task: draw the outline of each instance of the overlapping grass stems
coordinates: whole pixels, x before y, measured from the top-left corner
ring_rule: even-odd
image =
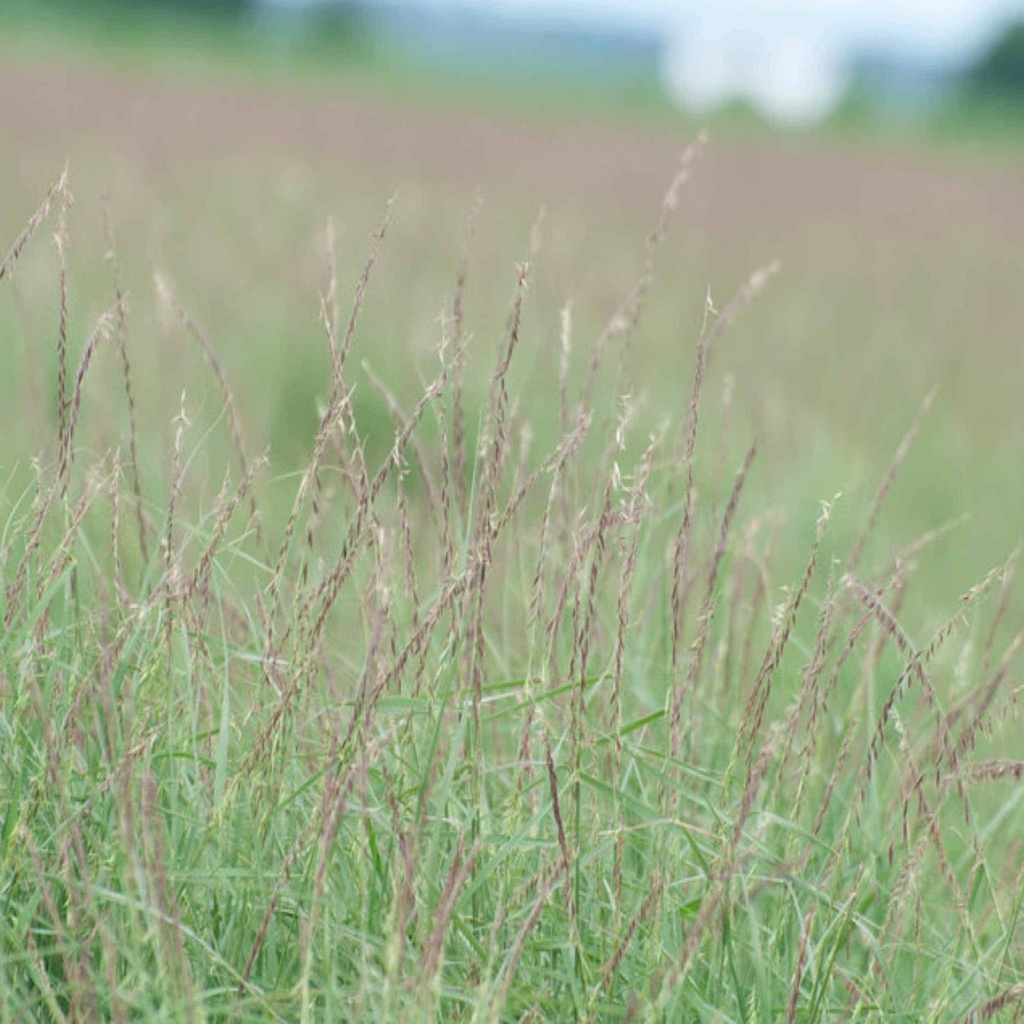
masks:
[[[133,401],[130,318],[117,278],[113,230],[105,228],[114,302],[92,331],[72,376],[65,264],[67,175],[55,183],[0,267],[1,280],[56,204],[59,263],[57,455],[41,456],[34,495],[7,501],[2,547],[0,850],[0,1014],[4,1020],[985,1021],[1023,1012],[1020,843],[1011,826],[1024,764],[984,754],[1007,749],[1017,727],[1012,669],[1022,635],[1006,625],[1015,560],[986,574],[933,637],[918,644],[899,621],[914,557],[935,534],[868,572],[867,539],[919,424],[914,420],[845,559],[822,559],[832,504],[823,507],[803,573],[776,607],[764,518],[744,508],[744,484],[757,463],[753,444],[728,487],[698,467],[702,388],[717,342],[773,271],[757,271],[721,314],[708,302],[681,431],[665,426],[637,449],[628,442],[631,402],[600,408],[602,373],[615,385],[640,321],[657,251],[694,156],[689,151],[665,199],[638,284],[594,346],[578,396],[571,394],[569,308],[561,324],[560,435],[535,457],[509,385],[534,254],[519,266],[477,445],[468,450],[462,298],[471,266],[468,244],[438,350],[437,374],[410,410],[368,372],[395,417],[395,445],[381,464],[371,464],[354,411],[352,359],[359,317],[388,223],[377,234],[346,322],[340,309],[332,242],[322,313],[334,369],[312,452],[281,523],[263,515],[265,459],[254,458],[214,346],[166,282],[159,293],[183,341],[196,341],[221,390],[237,462],[212,506],[188,522],[190,446],[197,443],[182,403],[161,498],[140,471],[136,432],[152,429]],[[91,362],[105,341],[118,343],[128,446],[85,467],[76,457],[76,432]]]

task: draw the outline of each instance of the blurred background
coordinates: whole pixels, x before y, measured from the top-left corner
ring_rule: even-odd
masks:
[[[42,46],[55,41],[118,44],[133,49],[187,45],[218,58],[247,56],[272,67],[319,65],[320,71],[361,71],[433,82],[427,88],[471,81],[497,90],[527,87],[580,92],[649,114],[675,109],[713,118],[727,114],[789,126],[884,123],[966,129],[968,120],[997,122],[1006,131],[1019,131],[1024,113],[1024,5],[1018,0],[826,0],[705,0],[684,4],[666,0],[2,0],[7,45]]]
[[[129,336],[153,501],[158,501],[183,390],[197,435],[193,471],[214,493],[231,455],[220,395],[195,344],[159,297],[158,274],[214,345],[238,401],[252,452],[267,450],[279,478],[304,463],[331,377],[318,304],[328,264],[326,223],[333,221],[341,295],[351,296],[390,198],[393,218],[356,333],[356,353],[409,404],[431,376],[473,215],[465,304],[469,400],[483,400],[521,260],[541,208],[544,212],[517,378],[519,415],[545,451],[559,427],[551,382],[557,380],[563,307],[571,303],[575,360],[585,367],[595,337],[644,270],[644,245],[683,148],[704,127],[712,138],[682,195],[673,230],[657,255],[655,281],[634,347],[601,383],[611,419],[617,393],[634,394],[641,448],[649,426],[683,414],[707,292],[720,308],[754,269],[778,258],[783,272],[729,335],[713,363],[705,425],[709,481],[739,459],[753,433],[764,440],[750,500],[788,526],[777,545],[798,566],[822,497],[853,494],[836,518],[837,543],[858,530],[876,484],[926,392],[939,388],[912,459],[895,487],[877,543],[888,552],[951,520],[960,523],[931,571],[929,593],[942,608],[1020,543],[1024,489],[1024,287],[1024,4],[1001,0],[706,0],[684,4],[655,0],[0,0],[0,249],[6,251],[65,164],[75,202],[67,213],[70,346],[75,360],[119,281],[129,299]],[[4,371],[0,375],[0,465],[14,477],[54,438],[59,260],[52,217],[0,289]],[[126,430],[118,361],[110,349],[91,368],[80,431],[98,454],[122,442]],[[384,398],[363,378],[355,397],[371,453],[387,454],[393,429]]]

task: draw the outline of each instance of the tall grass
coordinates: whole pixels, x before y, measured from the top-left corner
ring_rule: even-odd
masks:
[[[1020,638],[1010,599],[1015,563],[980,568],[978,581],[931,636],[918,636],[901,618],[916,563],[941,530],[879,560],[868,541],[920,423],[913,419],[847,552],[828,543],[834,501],[823,503],[801,573],[779,589],[772,522],[746,498],[758,444],[730,469],[727,446],[703,441],[704,379],[722,336],[768,283],[774,268],[755,272],[730,303],[695,325],[695,370],[681,419],[636,439],[631,398],[614,399],[690,154],[666,196],[638,283],[590,350],[578,389],[569,368],[575,341],[568,306],[562,324],[563,369],[545,399],[558,408],[559,435],[532,438],[514,387],[536,242],[509,277],[510,307],[483,408],[466,408],[462,312],[469,254],[438,330],[436,365],[417,402],[406,406],[371,372],[393,419],[393,444],[377,456],[353,398],[360,317],[388,223],[378,233],[346,318],[332,255],[320,308],[332,374],[312,448],[299,474],[275,478],[254,452],[214,345],[167,282],[160,282],[168,327],[195,340],[222,396],[222,421],[195,423],[185,393],[163,472],[140,470],[137,434],[165,430],[134,403],[132,321],[113,266],[111,301],[74,362],[61,258],[56,436],[43,443],[33,490],[6,496],[0,550],[4,628],[0,642],[0,1014],[3,1020],[730,1021],[972,1021],[1019,1019],[1024,1003],[1019,917],[1024,887],[1015,818],[1024,763],[1015,759]],[[88,457],[77,430],[83,405],[116,397],[89,393],[92,358],[113,339],[123,374],[126,435],[120,448]],[[60,253],[66,244],[67,177],[59,179],[0,266],[4,278],[55,207]],[[227,431],[235,455],[212,499],[191,472],[212,431]]]

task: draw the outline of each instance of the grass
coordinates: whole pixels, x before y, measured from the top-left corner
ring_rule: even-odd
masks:
[[[241,386],[229,369],[266,294],[256,288],[224,353],[167,275],[161,275],[156,313],[135,310],[112,220],[103,233],[107,260],[72,249],[68,178],[54,184],[0,265],[0,284],[18,301],[27,335],[37,297],[56,345],[45,372],[49,435],[31,470],[10,468],[0,536],[0,758],[0,1016],[3,1020],[730,1021],[986,1021],[1018,1019],[1024,1002],[1019,838],[1019,606],[1013,595],[1015,558],[973,566],[974,583],[947,603],[916,566],[945,559],[951,543],[943,520],[894,544],[889,505],[930,430],[925,392],[902,406],[887,465],[873,488],[803,508],[808,479],[796,477],[787,521],[766,500],[779,465],[710,384],[727,338],[772,312],[773,264],[753,273],[730,302],[698,308],[686,331],[690,381],[665,418],[644,408],[626,369],[660,300],[652,284],[693,153],[689,152],[642,250],[641,269],[603,326],[589,333],[599,302],[564,308],[553,347],[531,319],[546,290],[541,230],[506,279],[506,316],[470,344],[472,280],[498,290],[471,234],[413,373],[409,356],[377,367],[387,304],[416,303],[415,282],[378,296],[393,229],[390,207],[363,267],[341,278],[334,231],[321,247],[319,388],[308,392],[300,369],[276,428],[265,425],[281,375],[251,364]],[[107,297],[87,318],[74,282]],[[259,449],[277,429],[295,446]],[[210,286],[227,302],[212,255]],[[287,287],[289,266],[274,264],[273,280]]]

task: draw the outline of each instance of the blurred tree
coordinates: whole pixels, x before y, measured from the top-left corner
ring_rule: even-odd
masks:
[[[51,7],[69,9],[82,16],[105,20],[143,18],[154,15],[167,16],[180,16],[225,21],[240,21],[253,14],[258,0],[48,0],[47,5]]]
[[[347,0],[318,0],[302,11],[302,36],[306,46],[309,50],[327,55],[342,53],[358,53],[366,50],[371,32],[367,12],[364,5]]]
[[[999,37],[968,71],[967,82],[969,91],[978,98],[1009,99],[1024,101],[1024,20],[1019,20],[1010,24]]]

